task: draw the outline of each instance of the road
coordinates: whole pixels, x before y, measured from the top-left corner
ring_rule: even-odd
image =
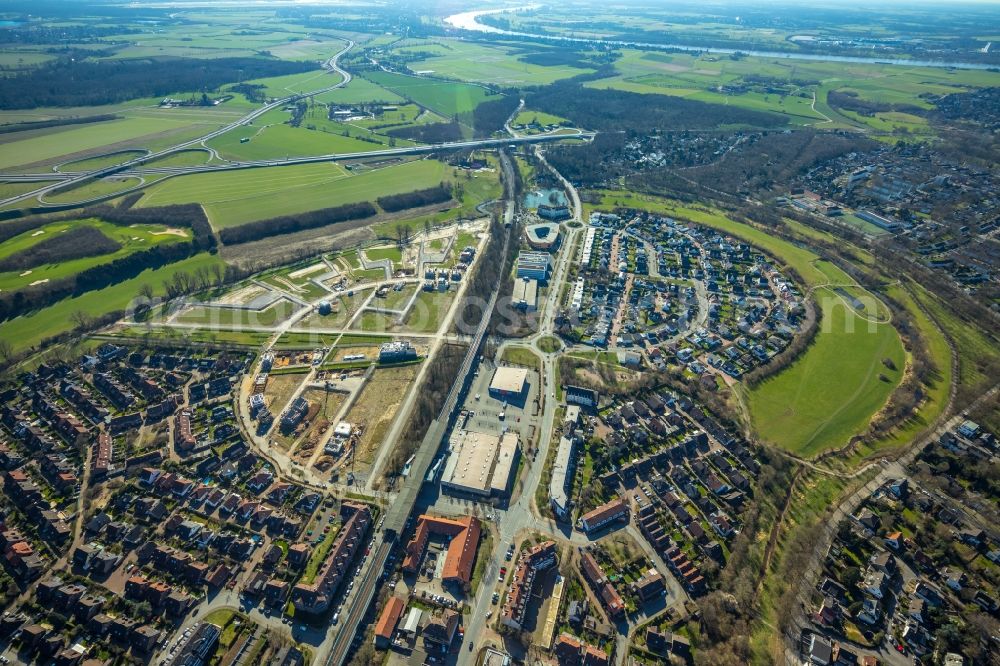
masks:
[[[498,358],[507,346],[528,347],[542,359],[540,396],[542,411],[539,428],[539,446],[531,461],[526,463],[513,501],[505,510],[488,508],[497,538],[476,595],[468,601],[472,608],[466,619],[466,640],[471,640],[477,649],[485,646],[481,638],[493,615],[492,593],[500,590],[497,581],[501,560],[510,545],[529,531],[540,533],[561,543],[576,547],[588,545],[592,541],[587,535],[573,530],[571,525],[558,523],[543,517],[534,502],[553,438],[556,411],[559,405],[555,395],[559,351],[545,353],[539,345],[540,340],[553,335],[555,319],[558,311],[560,286],[565,282],[573,257],[577,239],[586,227],[574,225],[568,228],[558,254],[550,281],[551,289],[539,312],[537,332],[527,338],[503,343],[497,353]],[[558,178],[567,193],[573,209],[572,222],[582,222],[583,210],[577,189],[548,163],[536,147],[536,158]],[[446,515],[468,515],[469,502],[442,495],[433,504],[434,511]],[[672,576],[667,575],[668,589],[667,605],[688,598]],[[615,663],[620,666],[625,662],[629,635],[621,634],[616,641]],[[461,650],[457,662],[458,666],[474,666],[479,651]],[[646,617],[642,615],[627,625],[629,631],[638,623],[645,621]],[[636,542],[646,545],[640,535]]]
[[[545,134],[502,139],[484,139],[454,142],[447,142],[417,146],[390,148],[365,152],[339,153],[278,159],[232,162],[223,164],[182,167],[140,167],[137,163],[166,155],[191,146],[193,142],[187,142],[161,152],[142,157],[118,167],[75,175],[37,174],[0,174],[0,182],[30,182],[60,178],[64,179],[31,191],[0,200],[0,206],[40,197],[54,189],[68,187],[91,178],[108,175],[140,177],[160,174],[169,177],[184,175],[296,165],[367,158],[418,155],[476,148],[480,149],[497,148],[509,145],[532,144],[561,141],[569,139],[591,140],[597,133],[580,131],[574,134]],[[146,187],[146,182],[108,195],[73,203],[79,205],[95,203]],[[247,122],[248,117],[195,141],[208,140]],[[57,206],[62,204],[48,204],[40,200],[43,205]]]
[[[786,647],[786,661],[790,664],[799,664],[803,662],[798,655],[799,636],[804,629],[815,629],[807,619],[805,608],[809,601],[810,595],[822,572],[824,559],[832,544],[840,522],[854,513],[862,503],[877,489],[889,480],[907,477],[906,469],[927,446],[937,441],[944,432],[956,428],[979,406],[992,399],[1000,389],[1000,383],[987,391],[961,412],[956,414],[920,439],[896,461],[884,462],[882,469],[866,484],[842,500],[834,509],[831,515],[815,534],[814,547],[805,573],[802,577],[795,605],[794,616],[785,635]],[[878,655],[882,662],[898,666],[912,664],[911,658],[905,657],[884,644],[880,648]]]
[[[481,320],[451,389],[437,418],[431,423],[416,455],[417,459],[391,507],[386,512],[383,519],[385,523],[381,530],[376,530],[376,546],[371,556],[363,562],[357,596],[344,612],[341,625],[334,633],[331,644],[327,648],[327,642],[317,650],[316,662],[331,666],[342,666],[348,658],[362,621],[373,601],[378,585],[383,578],[387,559],[418,499],[432,457],[440,448],[444,434],[455,413],[467,379],[472,371],[497,299],[495,290],[484,308]],[[507,203],[505,218],[511,221],[513,212],[512,167],[509,159],[502,151],[500,155],[503,170]],[[501,256],[505,258],[511,238],[510,225],[506,225]]]
[[[152,152],[128,161],[114,167],[79,173],[68,179],[51,184],[26,193],[0,200],[0,206],[42,196],[51,190],[86,181],[92,178],[133,168],[147,162],[202,143],[222,135],[236,128],[244,125],[272,110],[306,96],[319,94],[345,86],[351,81],[352,75],[338,65],[339,58],[353,47],[355,43],[348,39],[345,47],[325,62],[324,67],[333,73],[340,75],[341,79],[338,83],[308,93],[296,94],[268,103],[244,116],[236,121],[198,137],[156,152]]]

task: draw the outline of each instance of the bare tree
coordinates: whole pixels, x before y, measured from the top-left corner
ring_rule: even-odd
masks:
[[[72,313],[70,319],[74,324],[76,329],[81,330],[85,330],[89,328],[92,322],[92,317],[81,310],[77,310]]]

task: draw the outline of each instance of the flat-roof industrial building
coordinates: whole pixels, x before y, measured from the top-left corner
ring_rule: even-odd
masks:
[[[536,280],[523,278],[516,278],[514,285],[511,302],[514,307],[530,312],[537,310],[537,299],[538,283]]]
[[[493,378],[489,387],[489,391],[492,396],[499,399],[507,399],[520,397],[525,393],[527,386],[527,369],[505,366],[496,368],[494,372]]]
[[[487,496],[495,495],[502,496],[508,494],[520,453],[518,435],[513,432],[506,432],[501,436],[465,430],[456,430],[452,435],[449,442],[449,453],[441,481],[442,487],[456,492]]]

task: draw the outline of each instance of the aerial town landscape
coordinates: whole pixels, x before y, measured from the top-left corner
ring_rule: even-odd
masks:
[[[1000,665],[1000,54],[1000,3],[825,1],[807,5],[749,0],[530,3],[166,0],[6,0],[0,17],[0,664],[215,666],[309,666]]]

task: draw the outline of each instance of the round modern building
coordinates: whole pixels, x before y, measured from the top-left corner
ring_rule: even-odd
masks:
[[[526,238],[530,247],[537,250],[551,251],[557,248],[560,239],[559,224],[548,222],[542,222],[525,227]]]

